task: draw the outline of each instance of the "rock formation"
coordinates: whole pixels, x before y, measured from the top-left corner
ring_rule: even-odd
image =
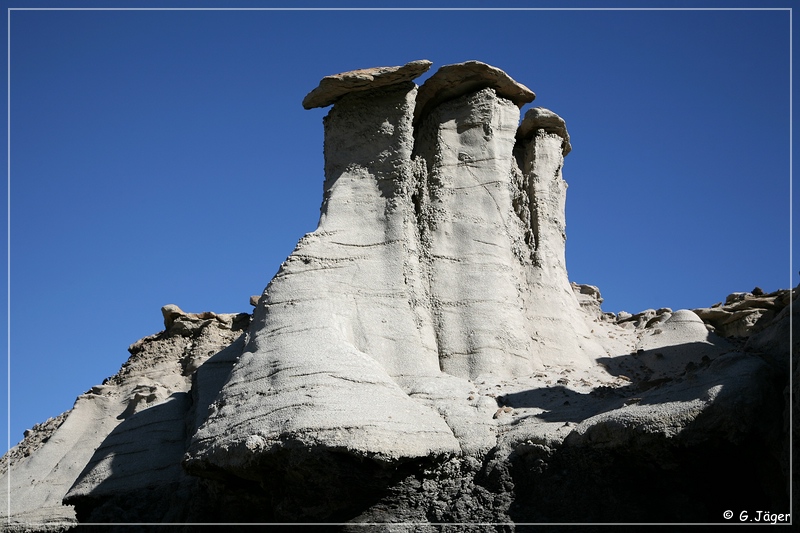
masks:
[[[730,294],[724,303],[720,302],[708,308],[695,309],[694,312],[707,323],[711,326],[711,329],[726,337],[748,337],[766,328],[772,321],[780,310],[790,303],[791,294],[786,291],[779,291],[765,295],[761,289],[757,288],[752,292],[741,292]]]
[[[403,66],[365,69],[327,77],[302,101],[305,108],[334,106],[325,118],[325,184],[318,228],[301,239],[247,315],[188,314],[173,305],[162,308],[166,330],[137,342],[121,372],[80,397],[72,410],[33,429],[6,457],[4,467],[11,477],[11,528],[45,530],[82,522],[281,522],[398,523],[427,532],[444,523],[504,524],[511,530],[514,522],[723,522],[727,508],[788,512],[788,411],[789,326],[796,293],[742,294],[709,309],[645,311],[636,315],[603,313],[598,288],[569,282],[565,261],[566,240],[564,158],[572,148],[564,119],[547,109],[531,108],[520,122],[520,110],[535,94],[497,68],[475,61],[441,67],[419,88],[411,81],[430,68],[430,61],[415,61]]]
[[[186,494],[187,476],[180,467],[187,432],[192,430],[192,413],[207,399],[198,393],[199,385],[208,385],[209,389],[219,388],[235,358],[241,353],[244,329],[249,325],[249,314],[184,313],[175,305],[163,307],[165,330],[140,340],[129,347],[130,357],[117,374],[78,397],[71,410],[27,432],[25,439],[7,455],[11,465],[10,475],[6,461],[1,465],[11,482],[11,510],[13,523],[47,525],[39,530],[59,529],[59,524],[75,523],[76,515],[72,506],[63,506],[61,501],[69,490],[79,510],[77,518],[82,519],[80,505],[92,506],[94,514],[105,513],[116,521],[141,522],[142,518],[119,503],[127,499],[142,505],[141,493],[148,494],[148,512],[162,517],[159,521],[180,521],[185,514],[184,504],[176,505],[175,500]],[[2,510],[5,516],[8,497],[3,494]]]

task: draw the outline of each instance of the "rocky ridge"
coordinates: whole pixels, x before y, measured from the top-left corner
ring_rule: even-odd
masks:
[[[520,107],[535,97],[531,91],[494,67],[476,61],[444,66],[419,87],[411,81],[431,66],[424,59],[401,66],[360,70],[327,77],[303,101],[304,108],[333,105],[325,120],[325,182],[319,228],[303,237],[247,315],[191,314],[172,305],[162,308],[166,329],[130,346],[131,357],[118,374],[79,397],[72,410],[32,430],[5,458],[11,481],[10,529],[47,530],[84,522],[332,522],[347,528],[366,523],[403,523],[408,530],[433,531],[447,523],[475,523],[474,530],[512,529],[517,522],[721,522],[725,508],[757,508],[788,512],[788,443],[790,323],[796,309],[796,291],[734,293],[722,304],[695,310],[651,309],[635,315],[603,313],[599,288],[569,282],[564,255],[566,237],[564,159],[572,148],[564,119],[549,110],[534,107],[520,120]]]

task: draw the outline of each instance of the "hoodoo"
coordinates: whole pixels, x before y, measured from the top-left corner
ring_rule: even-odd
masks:
[[[475,523],[475,531],[518,522],[722,522],[725,509],[788,511],[789,324],[797,308],[795,291],[734,293],[721,305],[695,310],[650,309],[634,315],[603,313],[598,287],[571,283],[567,273],[564,158],[572,150],[565,120],[541,106],[522,111],[535,94],[501,70],[477,61],[442,66],[419,87],[413,82],[432,66],[420,59],[401,66],[362,69],[325,77],[302,101],[306,109],[332,106],[324,119],[324,189],[318,227],[302,238],[247,314],[186,313],[173,304],[163,307],[165,329],[130,346],[131,357],[120,372],[78,398],[73,409],[30,430],[2,465],[11,482],[0,488],[0,501],[12,531],[66,530],[78,523],[330,522],[347,529],[361,523],[398,523],[433,531],[449,523]]]
[[[564,183],[560,176],[567,130],[555,114],[541,109],[527,119],[518,150],[524,172],[515,158],[520,104],[534,98],[531,92],[497,69],[476,61],[442,67],[419,89],[409,80],[429,64],[420,60],[401,67],[361,70],[329,77],[303,101],[305,106],[334,104],[325,121],[325,187],[319,227],[301,241],[259,300],[246,349],[193,441],[186,464],[191,472],[221,469],[258,480],[269,457],[296,449],[344,450],[375,461],[420,458],[476,447],[473,441],[446,425],[449,401],[431,399],[444,387],[468,395],[472,379],[511,379],[551,365],[589,367],[603,351],[588,354],[581,343],[586,332],[564,265]],[[426,95],[418,126],[412,126],[419,95]],[[548,129],[539,117],[557,117],[562,130]]]

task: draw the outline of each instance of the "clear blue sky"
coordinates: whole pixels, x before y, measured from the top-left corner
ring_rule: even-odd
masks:
[[[800,281],[790,267],[790,15],[789,11],[725,11],[59,11],[11,11],[10,16],[10,322],[0,337],[11,349],[10,442],[16,444],[25,428],[72,407],[75,397],[116,372],[128,356],[126,346],[163,328],[160,307],[172,302],[187,311],[250,312],[249,296],[260,293],[302,235],[316,229],[323,184],[322,119],[327,110],[304,110],[300,102],[325,74],[428,58],[437,67],[474,58],[501,68],[536,92],[535,105],[551,109],[565,118],[574,146],[563,167],[567,183],[567,264],[571,280],[600,286],[606,311],[707,307],[734,291],[783,289]],[[4,2],[2,7],[271,6],[266,2]],[[791,1],[628,2],[627,6],[792,7]],[[551,2],[560,7],[626,7],[614,2]],[[304,3],[308,6],[375,5],[356,1]],[[440,6],[492,6],[490,2],[436,2]],[[4,393],[0,421],[5,433],[8,407]],[[504,7],[543,6],[535,2],[509,1]],[[3,364],[0,374],[5,391],[7,367]]]

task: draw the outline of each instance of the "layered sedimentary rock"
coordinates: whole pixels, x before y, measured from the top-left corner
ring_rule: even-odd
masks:
[[[354,93],[339,100],[325,120],[326,183],[319,229],[303,238],[261,297],[254,315],[254,325],[244,353],[213,407],[208,420],[195,437],[186,465],[192,469],[223,468],[244,476],[261,476],[258,464],[280,451],[315,446],[333,451],[340,450],[379,461],[422,457],[456,452],[458,443],[438,412],[409,397],[400,380],[439,373],[434,336],[423,295],[410,197],[412,134],[410,121],[416,86],[404,83],[373,91]]]
[[[728,295],[724,303],[720,302],[709,308],[701,308],[693,311],[722,336],[748,337],[762,330],[774,319],[776,315],[790,303],[791,296],[790,291],[784,290],[768,294],[764,294],[762,290],[757,287],[753,292],[739,292]]]
[[[570,283],[567,275],[564,158],[572,150],[565,120],[547,109],[529,108],[520,124],[520,109],[534,93],[497,68],[475,61],[442,67],[419,88],[411,81],[431,66],[423,59],[403,66],[366,69],[328,76],[303,101],[304,108],[333,106],[325,118],[325,183],[318,229],[303,237],[254,305],[253,315],[186,314],[174,305],[163,308],[165,331],[131,346],[131,358],[120,373],[79,398],[73,410],[35,429],[8,456],[12,478],[12,522],[18,525],[58,521],[127,522],[411,522],[433,530],[436,523],[488,523],[595,521],[719,522],[725,508],[788,509],[788,331],[797,291],[732,295],[724,305],[695,310],[650,309],[634,315],[603,313],[598,287]]]
[[[442,102],[426,114],[416,132],[412,126],[417,88],[407,81],[359,89],[337,98],[325,121],[326,180],[319,229],[303,238],[259,300],[248,346],[191,446],[186,465],[196,473],[220,469],[258,480],[269,457],[300,447],[343,451],[379,462],[415,459],[480,447],[473,432],[461,430],[452,395],[469,396],[470,380],[488,376],[510,379],[543,368],[544,363],[590,366],[591,360],[574,339],[579,309],[564,268],[563,224],[564,188],[560,175],[563,137],[551,134],[522,155],[526,172],[521,174],[513,155],[520,109],[502,95],[522,91],[508,76],[500,89],[482,88],[472,70],[461,88],[453,80],[453,68],[443,68],[426,82],[437,88],[440,77],[448,76],[447,95],[464,95]],[[529,221],[517,216],[514,201],[533,207],[534,240],[524,239]],[[538,299],[552,304],[541,319],[531,294],[531,279],[542,292]],[[553,234],[538,221],[560,216],[562,224]],[[543,339],[550,349],[569,353],[557,358],[533,347]],[[538,273],[550,258],[556,262],[543,276]],[[537,337],[537,324],[552,337]],[[427,101],[443,100],[434,90]]]
[[[216,374],[217,380],[226,378],[231,363],[223,364],[220,377],[217,362],[227,354],[241,352],[236,340],[242,337],[250,317],[246,314],[184,313],[176,306],[166,306],[163,311],[166,326],[163,332],[142,339],[129,347],[130,357],[118,373],[78,397],[72,409],[32,432],[8,454],[12,464],[11,512],[16,523],[50,524],[52,530],[76,520],[72,504],[83,504],[92,509],[102,508],[106,500],[116,500],[112,506],[117,521],[141,522],[141,508],[128,514],[120,501],[130,500],[134,508],[143,503],[141,495],[150,492],[149,507],[167,520],[181,521],[186,515],[186,506],[174,503],[186,493],[185,486],[193,483],[180,467],[187,431],[193,432],[190,412],[201,402],[190,397],[193,386],[203,375]],[[70,506],[63,506],[61,500],[69,493]],[[90,512],[79,519],[93,521]],[[7,495],[3,495],[0,505],[6,507]],[[222,384],[217,382],[211,388],[216,392]]]
[[[524,302],[526,288],[524,226],[514,211],[513,200],[520,192],[514,180],[516,167],[512,154],[520,110],[513,103],[497,95],[495,90],[487,88],[443,103],[430,112],[420,125],[417,138],[417,152],[425,163],[419,194],[421,229],[425,252],[441,368],[443,372],[468,379],[490,374],[506,377],[529,373],[535,368],[541,368],[541,362],[531,359],[531,344]]]
[[[580,306],[568,278],[565,253],[566,235],[565,205],[567,185],[562,176],[564,158],[571,150],[570,140],[564,120],[553,112],[542,108],[534,108],[527,111],[518,129],[515,153],[522,175],[523,196],[516,209],[528,224],[531,265],[527,272],[527,305],[533,330],[531,335],[535,342],[534,352],[549,365],[586,366],[605,353],[604,349],[594,340],[579,311]]]
[[[468,61],[461,63],[443,66],[437,70],[436,75],[427,80],[420,89],[414,113],[414,125],[418,124],[423,118],[441,103],[487,88],[491,88],[502,97],[511,101],[520,108],[535,99],[535,94],[525,86],[515,80],[503,71],[497,68],[478,61]]]
[[[402,66],[386,67],[379,67],[350,71],[325,77],[320,82],[319,86],[308,94],[303,101],[303,107],[307,109],[330,106],[347,94],[365,90],[372,90],[378,88],[411,81],[427,71],[432,63],[426,60],[417,60]]]

